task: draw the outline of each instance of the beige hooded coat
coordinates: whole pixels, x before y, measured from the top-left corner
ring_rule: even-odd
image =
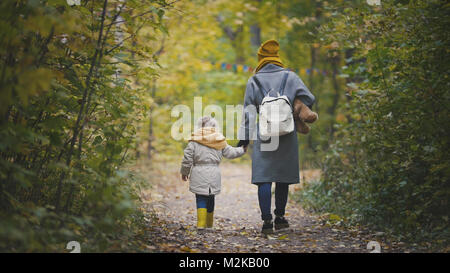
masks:
[[[223,157],[230,159],[236,158],[242,156],[245,152],[243,147],[233,147],[227,144],[224,149],[217,149],[211,148],[194,141],[190,141],[185,149],[180,172],[184,175],[190,175],[190,181],[189,188],[191,192],[201,195],[215,195],[220,193],[221,189],[221,175],[219,165]]]

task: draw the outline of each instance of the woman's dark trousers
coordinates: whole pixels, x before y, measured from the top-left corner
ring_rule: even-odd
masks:
[[[258,196],[261,213],[262,220],[272,220],[271,207],[271,192],[272,182],[267,183],[257,183],[258,187]],[[284,216],[288,197],[288,189],[289,183],[276,183],[275,190],[275,208],[274,212],[275,216]]]

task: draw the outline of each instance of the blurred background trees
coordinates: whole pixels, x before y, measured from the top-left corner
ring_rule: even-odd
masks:
[[[320,40],[319,27],[330,19],[332,13],[327,9],[331,4],[326,1],[264,1],[260,0],[250,1],[187,1],[177,3],[177,8],[167,14],[167,26],[169,37],[165,43],[163,53],[158,57],[162,67],[156,82],[154,106],[161,128],[143,131],[152,131],[155,150],[178,156],[184,144],[164,137],[170,131],[171,123],[170,114],[171,106],[182,103],[193,107],[193,96],[202,96],[203,105],[215,104],[220,106],[242,104],[246,83],[257,63],[257,50],[263,41],[274,38],[278,39],[281,45],[280,53],[286,67],[298,73],[317,98],[314,110],[319,112],[320,118],[309,136],[300,136],[300,154],[304,167],[319,167],[322,161],[319,155],[327,149],[329,140],[333,137],[339,103],[345,98],[343,86],[345,79],[339,77],[340,67],[343,63],[342,57],[328,53],[336,44],[329,45]],[[144,147],[149,143],[143,142]]]

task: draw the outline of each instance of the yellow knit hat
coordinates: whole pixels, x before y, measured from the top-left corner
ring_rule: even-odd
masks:
[[[258,61],[259,61],[256,69],[255,72],[259,71],[263,66],[269,63],[271,63],[284,67],[278,53],[280,46],[279,48],[279,43],[275,40],[271,40],[265,41],[260,47],[258,50]]]

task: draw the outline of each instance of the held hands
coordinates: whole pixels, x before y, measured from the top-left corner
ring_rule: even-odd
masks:
[[[249,143],[249,140],[240,140],[237,145],[237,147],[239,147],[243,146],[244,152],[247,152],[248,147]]]
[[[249,142],[249,140],[240,140],[237,145],[237,147],[243,146],[245,146],[243,147],[248,146]]]
[[[244,152],[246,153],[248,148],[249,142],[249,140],[240,140],[237,145],[237,147],[239,147],[243,146]]]

